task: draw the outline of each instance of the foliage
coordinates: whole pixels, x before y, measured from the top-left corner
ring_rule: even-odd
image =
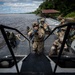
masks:
[[[49,1],[46,1],[42,3],[39,7],[41,9],[51,9],[53,6],[51,2],[49,4]]]
[[[72,13],[67,14],[65,17],[75,17],[75,12],[70,12]]]
[[[45,0],[39,7],[35,12],[38,14],[42,11],[40,10],[47,9],[52,9],[59,10],[61,14],[62,12],[65,17],[67,14],[72,13],[69,15],[75,14],[70,12],[74,12],[75,2],[75,0]]]

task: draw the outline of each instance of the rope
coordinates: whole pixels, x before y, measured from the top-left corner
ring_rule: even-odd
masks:
[[[16,36],[18,40],[23,41],[21,42],[25,41],[25,38],[23,39],[20,38],[20,34],[17,34]]]

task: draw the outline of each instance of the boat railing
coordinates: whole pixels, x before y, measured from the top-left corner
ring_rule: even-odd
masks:
[[[48,39],[49,36],[57,29],[62,28],[66,26],[67,27],[65,32],[64,38],[61,46],[60,51],[58,55],[57,62],[54,68],[54,71],[53,71],[55,73],[57,68],[57,65],[58,65],[60,59],[63,51],[64,46],[66,42],[67,37],[68,36],[71,28],[71,26],[75,26],[75,23],[66,23],[66,24],[60,26],[55,27],[49,34],[49,35],[43,40],[46,41],[46,39]],[[5,29],[11,29],[16,31],[21,34],[25,38],[29,41],[29,47],[30,47],[30,40],[18,30],[16,29],[11,27],[5,26],[4,25],[0,25],[0,29],[3,36],[6,42],[7,45],[8,47],[10,52],[14,60],[14,63],[15,63],[16,69],[17,70],[17,73],[21,73],[19,72],[18,65],[17,65],[17,62],[14,54],[6,35],[6,36]],[[31,48],[30,48],[31,51]],[[66,36],[67,35],[67,36]]]
[[[75,25],[75,23],[66,23],[66,24],[58,26],[55,27],[48,35],[44,40],[45,41],[55,30],[61,28],[66,27],[70,27],[74,25]]]
[[[59,26],[55,27],[44,40],[45,42],[51,34],[57,29],[65,27],[67,27],[67,29],[66,29],[64,37],[62,43],[60,50],[58,55],[56,64],[54,68],[54,71],[53,71],[55,74],[57,67],[57,66],[61,57],[64,47],[64,46],[66,42],[66,40],[69,34],[71,27],[71,26],[75,26],[75,23],[66,23],[66,24]],[[70,59],[71,59],[71,58],[70,57]]]
[[[18,30],[14,28],[8,26],[2,25],[0,25],[0,29],[3,36],[8,47],[14,61],[16,67],[17,73],[20,73],[19,70],[15,56],[13,51],[9,42],[6,34],[5,29],[9,29],[14,30],[18,32],[20,34],[29,42],[29,47],[31,52],[30,41],[30,40]]]

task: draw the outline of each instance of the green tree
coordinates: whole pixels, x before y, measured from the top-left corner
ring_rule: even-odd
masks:
[[[40,10],[47,9],[53,9],[58,10],[65,15],[67,15],[69,13],[74,12],[75,4],[75,0],[45,0],[39,7],[36,11],[36,12],[40,13],[42,11]]]

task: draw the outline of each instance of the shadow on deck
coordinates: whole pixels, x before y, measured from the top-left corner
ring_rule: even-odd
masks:
[[[51,65],[50,62],[44,54],[38,55],[34,54],[30,54],[23,62],[23,64],[21,70],[22,73],[29,72],[27,73],[36,74],[34,73],[39,74],[47,74],[45,75],[50,74],[52,73]]]

